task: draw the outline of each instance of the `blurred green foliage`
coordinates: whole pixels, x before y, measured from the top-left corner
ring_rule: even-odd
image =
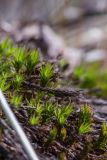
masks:
[[[78,80],[78,82],[77,86],[84,89],[99,89],[100,91],[101,92],[97,92],[93,93],[95,92],[91,93],[94,95],[98,95],[96,96],[102,97],[106,99],[107,97],[107,71],[106,67],[103,67],[102,64],[96,63],[92,63],[90,64],[83,64],[80,66],[75,68],[73,75],[74,81],[77,80]]]

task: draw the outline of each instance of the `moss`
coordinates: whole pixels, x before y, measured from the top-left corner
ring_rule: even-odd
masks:
[[[99,144],[99,148],[106,148],[107,139],[106,132],[106,125],[102,124],[100,127],[101,132],[94,135],[92,131],[94,130],[93,124],[97,125],[93,117],[93,113],[90,106],[84,103],[81,107],[79,104],[80,110],[81,111],[77,112],[77,102],[72,103],[72,97],[59,97],[57,92],[55,96],[53,91],[52,94],[44,91],[50,87],[54,90],[56,85],[60,85],[59,80],[58,74],[55,74],[54,63],[53,65],[49,62],[40,62],[38,54],[40,54],[36,51],[32,51],[28,52],[23,48],[10,44],[10,42],[6,40],[0,44],[0,63],[2,66],[0,69],[0,87],[4,92],[9,103],[17,108],[21,111],[26,108],[27,120],[22,116],[26,123],[29,128],[32,126],[38,129],[38,132],[35,132],[37,138],[44,150],[51,153],[53,149],[55,154],[55,155],[61,153],[59,157],[60,160],[63,154],[66,158],[72,156],[71,152],[75,152],[75,155],[78,155],[78,157],[88,157],[88,154],[92,151],[97,154],[95,144]],[[106,90],[107,90],[106,83],[107,78],[106,71],[104,70],[100,72],[98,69],[100,65],[95,64],[85,67],[81,66],[75,69],[74,74],[74,79],[78,79],[80,80],[77,86],[83,88],[91,88],[100,87],[102,90],[102,96],[104,97],[107,95]],[[89,142],[87,138],[88,136],[91,137]],[[80,148],[79,153],[77,148]],[[5,51],[5,54],[1,53]],[[96,136],[98,138],[95,140]],[[10,62],[7,64],[6,62]]]
[[[84,89],[95,89],[95,88],[100,90],[100,94],[99,92],[95,92],[95,94],[93,91],[92,95],[95,95],[99,97],[99,96],[103,98],[106,98],[107,96],[107,84],[106,86],[107,78],[107,72],[106,67],[103,67],[102,64],[94,63],[93,63],[89,65],[87,64],[82,64],[84,65],[77,67],[74,71],[73,76],[73,80],[75,83],[75,80],[78,80],[78,82],[77,86]]]

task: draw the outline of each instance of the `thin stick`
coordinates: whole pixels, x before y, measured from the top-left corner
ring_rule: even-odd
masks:
[[[1,90],[0,91],[0,105],[4,112],[10,122],[12,126],[16,132],[19,138],[21,143],[22,143],[23,147],[30,159],[31,160],[39,160],[30,143],[23,130],[15,116],[7,102],[4,95],[3,94]]]

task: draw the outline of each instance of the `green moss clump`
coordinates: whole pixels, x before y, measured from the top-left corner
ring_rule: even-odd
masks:
[[[81,160],[83,157],[87,158],[93,153],[98,156],[96,149],[107,150],[107,127],[105,123],[98,123],[94,120],[92,108],[86,104],[80,105],[73,101],[72,97],[68,96],[59,96],[57,92],[56,96],[54,93],[58,89],[54,87],[59,83],[59,79],[58,75],[54,71],[54,65],[49,62],[41,62],[39,59],[39,52],[36,50],[27,51],[26,49],[21,47],[15,46],[7,40],[6,40],[0,44],[0,65],[2,66],[0,69],[0,87],[5,94],[7,99],[11,106],[13,106],[13,110],[17,110],[17,116],[23,125],[23,123],[32,131],[28,133],[34,138],[34,141],[36,136],[36,142],[43,151],[49,154],[59,155],[61,160],[62,155],[68,159],[80,157]],[[107,95],[106,90],[107,89],[106,84],[107,76],[104,70],[99,73],[98,69],[99,65],[93,65],[93,67],[88,66],[87,68],[82,66],[80,68],[76,68],[73,76],[74,80],[79,80],[78,87],[85,88],[90,88],[101,87],[104,98]],[[25,111],[26,115],[21,117],[22,111]],[[98,129],[94,127],[99,127],[101,132],[94,132]],[[33,136],[32,134],[33,130],[35,132]],[[49,92],[50,88],[53,92]],[[78,111],[78,107],[81,109]],[[101,155],[103,153],[98,153]]]

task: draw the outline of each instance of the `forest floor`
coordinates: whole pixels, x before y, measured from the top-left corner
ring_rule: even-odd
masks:
[[[40,53],[40,48],[38,48],[35,41],[32,38],[26,41],[26,39],[18,43],[11,43],[9,39],[3,40],[0,45],[0,63],[2,67],[0,69],[0,87],[4,93],[8,102],[30,141],[40,160],[57,160],[106,160],[107,158],[107,124],[106,126],[107,118],[107,79],[106,60],[98,62],[86,63],[85,62],[76,67],[72,73],[72,74],[66,76],[66,72],[69,66],[66,62],[58,57],[58,59],[53,59],[46,56],[42,59],[40,54],[44,55],[43,50]],[[15,131],[12,128],[3,112],[0,109],[0,160],[29,160],[21,145]],[[77,46],[73,38],[77,35],[72,36],[72,46],[78,47],[85,47],[86,51],[88,46],[82,46],[79,42]],[[100,49],[104,49],[106,52],[106,37],[100,43]],[[9,35],[1,29],[0,34],[1,39]],[[97,49],[98,45],[89,48],[93,50]],[[105,20],[102,30],[106,29],[105,25],[106,19]],[[104,18],[100,17],[98,18],[102,20]],[[42,44],[41,40],[38,44]]]

